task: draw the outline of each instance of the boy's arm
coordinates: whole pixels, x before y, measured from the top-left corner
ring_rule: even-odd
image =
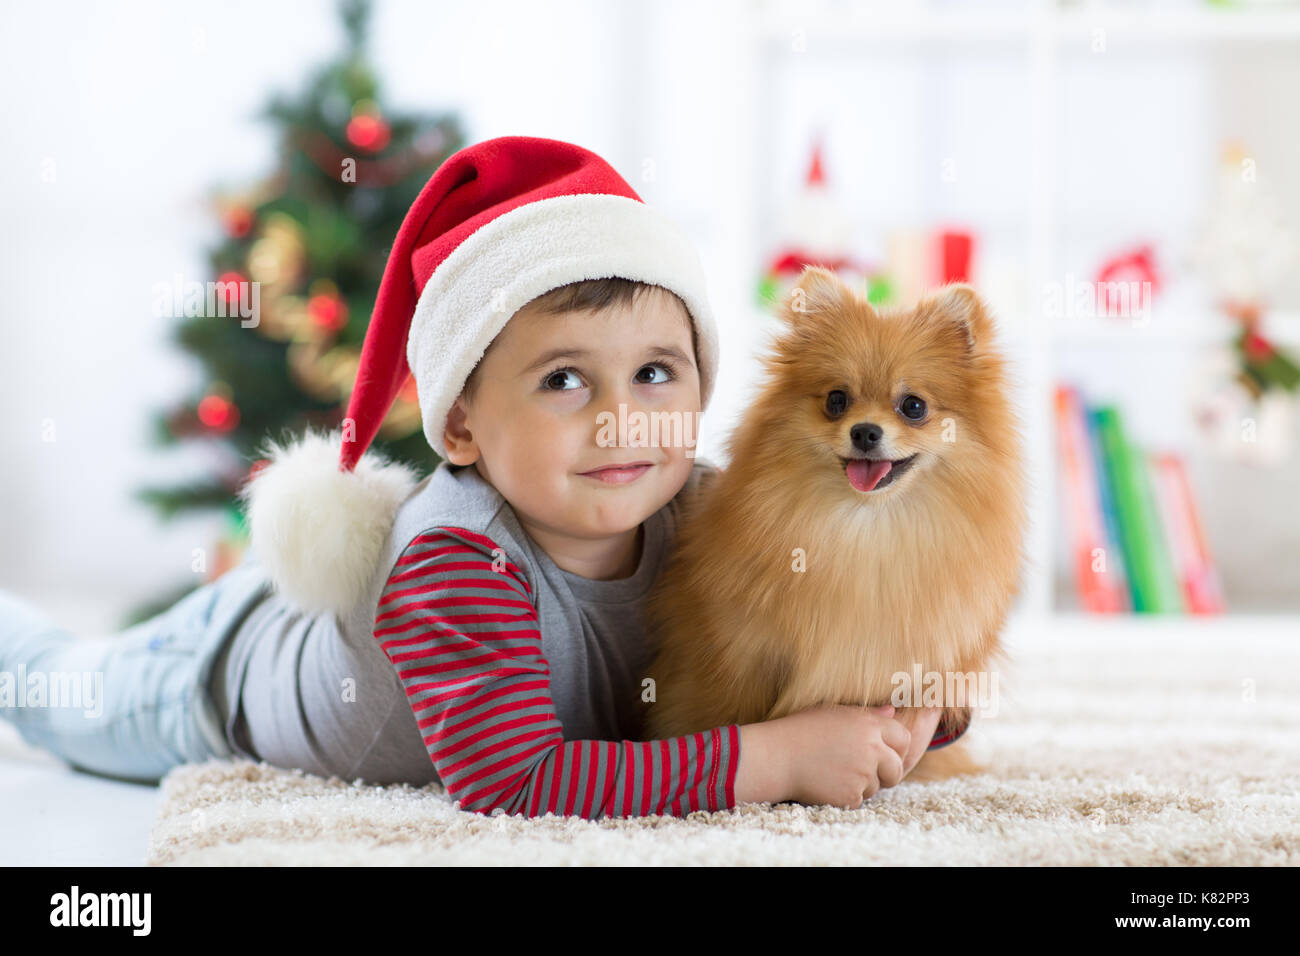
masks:
[[[441,781],[461,808],[487,814],[499,808],[512,815],[572,814],[592,819],[665,813],[673,815],[732,807],[740,749],[739,726],[733,725],[656,742],[564,740],[550,692],[550,669],[541,649],[540,629],[530,588],[518,566],[498,559],[503,552],[487,537],[461,528],[434,528],[414,538],[400,556],[380,597],[373,634],[397,670]]]

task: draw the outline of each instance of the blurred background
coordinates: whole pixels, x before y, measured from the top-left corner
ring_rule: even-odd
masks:
[[[1001,2],[713,2],[272,2],[55,2],[5,7],[1,68],[6,92],[3,285],[0,582],[83,631],[109,631],[163,607],[237,561],[246,540],[233,492],[256,466],[263,436],[339,421],[389,245],[413,196],[447,155],[472,142],[512,133],[573,141],[606,157],[647,201],[681,222],[700,248],[722,337],[722,366],[699,452],[722,463],[721,443],[755,383],[755,354],[772,328],[771,305],[807,261],[831,266],[880,307],[910,306],[927,287],[969,280],[994,308],[1014,370],[1032,473],[1033,529],[1019,615],[1032,620],[1152,616],[1243,624],[1264,616],[1300,624],[1300,461],[1296,388],[1300,385],[1300,5],[1281,2]],[[411,391],[388,418],[379,446],[431,469]]]

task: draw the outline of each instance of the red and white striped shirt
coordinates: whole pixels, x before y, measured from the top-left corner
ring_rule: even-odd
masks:
[[[686,813],[734,807],[735,777],[740,753],[738,724],[653,742],[564,739],[550,691],[550,668],[541,648],[541,632],[532,592],[522,571],[488,537],[463,528],[447,527],[430,530],[414,538],[401,554],[380,596],[373,633],[398,673],[440,779],[462,809],[534,816],[552,813],[590,818]]]

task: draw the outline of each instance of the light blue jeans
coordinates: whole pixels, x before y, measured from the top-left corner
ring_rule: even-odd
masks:
[[[40,610],[17,596],[0,589],[0,717],[15,725],[26,742],[49,751],[81,771],[154,784],[176,765],[234,756],[208,686],[214,662],[226,640],[269,589],[264,572],[249,551],[243,563],[201,587],[164,612],[115,635],[81,638],[58,626]]]

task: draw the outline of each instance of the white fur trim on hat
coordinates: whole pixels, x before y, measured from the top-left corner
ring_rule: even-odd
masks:
[[[398,509],[418,483],[415,470],[402,463],[389,461],[377,452],[367,452],[352,471],[339,470],[340,431],[319,435],[309,430],[300,440],[282,446],[271,440],[263,454],[271,460],[239,492],[247,504],[250,547],[268,573],[274,588],[303,610],[344,612],[365,596]]]
[[[516,311],[548,290],[576,281],[617,276],[662,286],[681,296],[696,326],[702,410],[707,406],[716,376],[718,344],[702,266],[692,243],[670,219],[641,201],[609,194],[580,194],[554,197],[525,204],[490,221],[461,242],[431,276],[417,302],[407,343],[408,364],[414,374],[426,438],[439,457],[447,457],[443,439],[446,417],[474,366]]]

